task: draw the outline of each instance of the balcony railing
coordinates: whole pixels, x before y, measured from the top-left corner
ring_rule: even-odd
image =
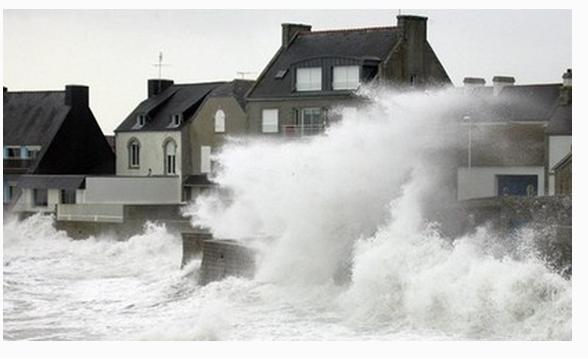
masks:
[[[324,133],[326,126],[321,124],[319,125],[282,125],[282,133],[286,136],[291,136],[295,137],[316,135],[319,134]]]
[[[13,158],[9,159],[3,159],[3,168],[5,172],[14,173],[25,173],[30,167],[33,163],[33,159],[28,159]]]

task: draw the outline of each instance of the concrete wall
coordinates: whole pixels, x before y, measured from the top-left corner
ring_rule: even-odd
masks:
[[[86,187],[84,195],[84,203],[93,204],[177,204],[181,202],[180,176],[161,176],[159,177],[86,177]]]
[[[548,195],[555,195],[555,176],[552,170],[553,166],[563,159],[571,150],[572,142],[572,136],[548,136],[548,146],[549,150],[548,157],[548,166],[547,170],[548,174]]]
[[[183,173],[194,175],[202,174],[201,169],[201,146],[210,146],[213,152],[223,144],[228,136],[238,136],[246,133],[247,127],[247,117],[245,112],[233,97],[212,97],[207,100],[200,109],[195,119],[191,121],[188,130],[189,146],[187,154],[189,157],[187,163],[183,163],[188,167]],[[225,116],[225,133],[215,133],[215,115],[218,109],[224,110]]]
[[[232,240],[207,240],[203,242],[203,255],[200,272],[200,284],[204,285],[210,282],[220,280],[230,276],[253,277],[255,270],[255,252],[251,249]]]
[[[458,168],[458,175],[457,179],[458,191],[458,200],[464,200],[478,198],[492,197],[497,196],[498,191],[497,186],[497,175],[538,175],[538,185],[537,192],[538,196],[544,195],[544,168],[540,166],[535,167],[472,167],[471,169],[462,167]]]
[[[123,176],[147,176],[151,168],[151,175],[164,175],[164,143],[169,139],[173,139],[177,145],[176,158],[176,175],[182,175],[182,140],[180,131],[168,131],[146,132],[136,131],[138,132],[121,132],[116,134],[116,149],[117,153],[116,158],[116,175]],[[140,143],[140,167],[131,169],[129,161],[128,144],[132,138],[136,138]]]

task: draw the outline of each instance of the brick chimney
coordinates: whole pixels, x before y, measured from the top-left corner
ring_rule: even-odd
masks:
[[[303,32],[311,32],[312,26],[310,25],[302,24],[282,23],[282,47],[287,48],[290,42],[298,33]]]
[[[492,82],[493,80],[493,92],[494,96],[496,96],[500,94],[504,87],[511,86],[515,83],[515,79],[514,77],[502,76],[494,76]]]
[[[485,79],[481,78],[469,77],[465,77],[463,81],[465,93],[471,93],[473,89],[477,88],[484,87],[486,82]]]
[[[161,93],[174,84],[174,80],[160,79],[149,79],[148,82],[148,98],[150,98]]]
[[[65,85],[65,105],[73,107],[89,107],[89,87],[81,85]]]
[[[427,17],[416,16],[412,15],[397,15],[397,26],[401,31],[402,35],[402,39],[406,53],[403,60],[404,78],[410,85],[417,86],[425,83],[427,75],[425,65],[425,53],[427,42]]]
[[[564,105],[568,105],[572,103],[572,71],[571,69],[567,69],[567,70],[563,75],[562,77],[563,81],[562,86],[560,92],[560,104]]]

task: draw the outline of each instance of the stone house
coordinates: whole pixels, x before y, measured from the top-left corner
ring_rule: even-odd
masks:
[[[282,45],[263,71],[247,95],[247,110],[250,133],[265,135],[288,135],[297,136],[321,133],[334,117],[330,111],[340,105],[348,105],[360,99],[355,95],[359,86],[368,83],[379,83],[401,88],[422,88],[430,86],[451,86],[451,81],[427,40],[427,18],[423,17],[402,15],[397,17],[397,26],[323,31],[312,31],[311,25],[295,24],[282,24]]]

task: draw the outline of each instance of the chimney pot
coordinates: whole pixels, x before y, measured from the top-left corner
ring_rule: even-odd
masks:
[[[71,106],[82,107],[89,107],[89,87],[81,85],[65,85],[65,105]]]
[[[504,87],[511,86],[515,83],[515,79],[514,77],[506,76],[494,76],[492,80],[493,82],[493,93],[495,96],[500,94],[504,88]]]
[[[563,77],[563,86],[566,87],[572,87],[572,71],[571,69],[567,69],[567,71],[563,74],[562,79]]]
[[[303,32],[312,32],[312,25],[301,24],[283,23],[282,26],[282,47],[287,48],[290,42],[298,33]]]

